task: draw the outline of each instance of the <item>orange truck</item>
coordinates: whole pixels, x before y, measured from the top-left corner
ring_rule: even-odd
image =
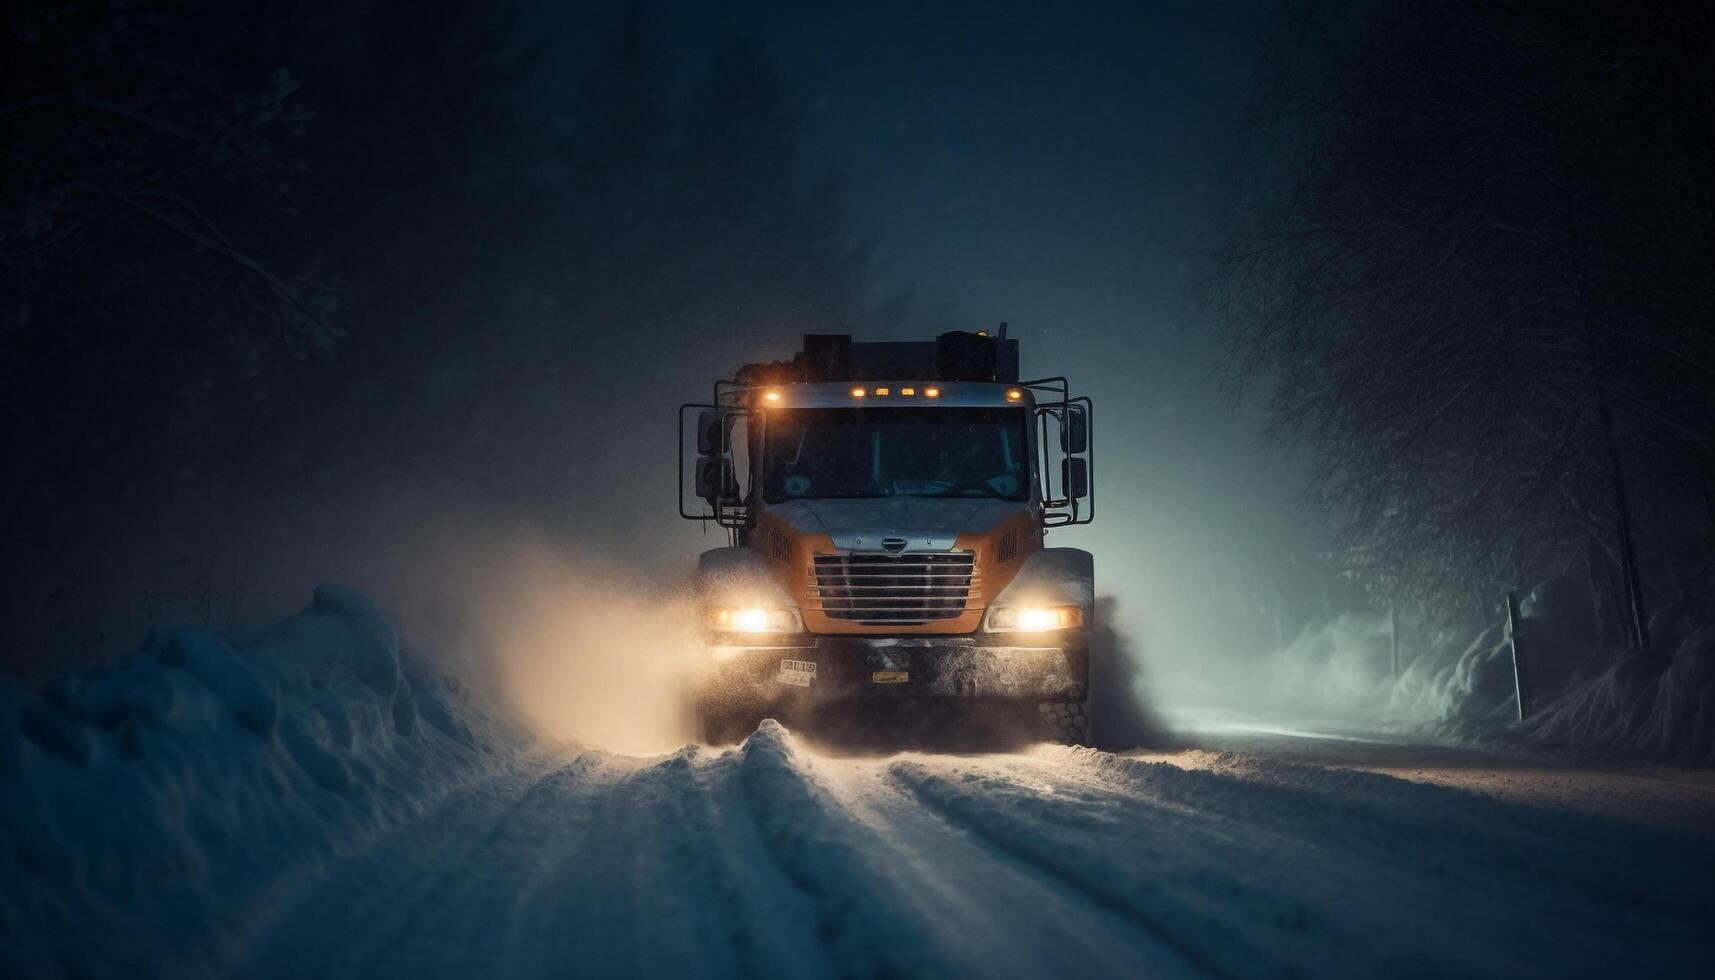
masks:
[[[727,529],[728,545],[702,553],[695,582],[708,654],[695,696],[703,737],[716,744],[744,736],[764,717],[797,718],[835,703],[863,705],[885,699],[1014,705],[1045,740],[1084,742],[1094,590],[1092,556],[1085,550],[1044,546],[1048,530],[1093,520],[1092,402],[1071,395],[1065,377],[1019,380],[1019,343],[998,333],[958,331],[920,342],[854,342],[848,335],[808,335],[792,360],[750,364],[714,385],[712,402],[681,406],[680,423],[680,515]]]

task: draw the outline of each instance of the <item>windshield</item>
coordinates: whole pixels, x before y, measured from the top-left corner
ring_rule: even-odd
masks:
[[[933,497],[986,497],[1020,501],[1027,498],[1026,412],[1022,409],[994,408],[820,408],[773,411],[766,416],[764,457],[764,499],[771,504],[796,499],[910,496]]]

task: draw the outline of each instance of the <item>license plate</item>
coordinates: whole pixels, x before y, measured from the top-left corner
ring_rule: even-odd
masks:
[[[815,679],[818,665],[814,662],[794,660],[782,660],[777,677],[779,682],[794,686],[809,687]]]
[[[909,672],[901,670],[888,670],[886,671],[876,671],[872,673],[872,682],[878,684],[900,684],[909,682]]]

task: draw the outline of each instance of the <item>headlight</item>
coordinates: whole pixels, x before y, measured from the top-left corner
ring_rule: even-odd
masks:
[[[710,627],[718,631],[756,633],[778,633],[799,632],[802,628],[799,618],[793,610],[781,608],[747,607],[718,607],[708,610]]]
[[[1083,610],[1076,606],[1042,607],[1014,606],[990,608],[985,628],[988,632],[1036,632],[1077,627],[1083,625]]]

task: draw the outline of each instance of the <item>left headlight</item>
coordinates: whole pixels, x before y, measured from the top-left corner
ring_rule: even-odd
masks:
[[[792,609],[759,607],[716,607],[708,610],[708,621],[711,629],[726,632],[761,633],[787,633],[802,631],[802,625],[797,613]]]
[[[1082,608],[1074,606],[1036,607],[1030,606],[991,607],[986,617],[985,630],[991,632],[1037,632],[1078,627],[1083,625],[1084,620]]]

